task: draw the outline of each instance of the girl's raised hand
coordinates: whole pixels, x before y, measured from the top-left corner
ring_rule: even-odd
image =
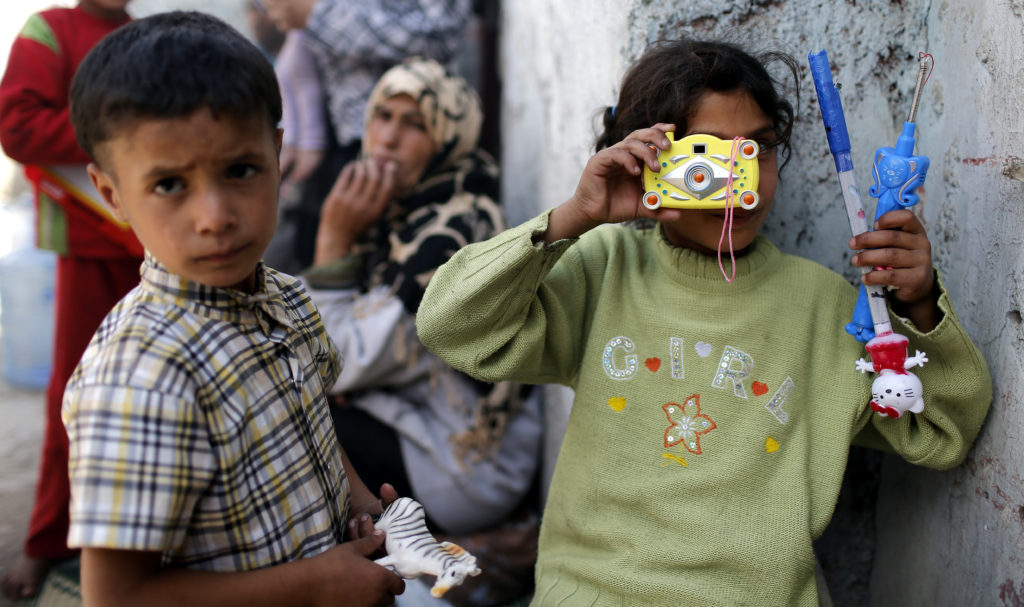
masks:
[[[859,251],[851,258],[854,266],[875,268],[862,277],[864,284],[887,286],[894,301],[894,309],[898,314],[908,317],[922,333],[932,330],[943,317],[937,305],[938,297],[931,259],[931,247],[924,228],[917,217],[909,210],[899,209],[887,213],[878,219],[874,230],[862,233],[850,239],[849,247]]]
[[[550,215],[548,229],[542,239],[548,242],[576,237],[601,224],[619,222],[640,217],[670,220],[678,219],[680,211],[673,209],[649,210],[640,202],[643,194],[642,171],[644,164],[654,171],[661,170],[657,158],[658,150],[667,150],[671,144],[665,133],[675,129],[673,124],[660,123],[651,127],[634,131],[618,143],[597,153],[587,162],[573,197],[554,210]]]
[[[314,263],[323,263],[347,255],[360,236],[380,218],[392,196],[395,182],[395,164],[391,162],[381,168],[371,159],[362,159],[351,162],[344,167],[323,204],[317,236]]]

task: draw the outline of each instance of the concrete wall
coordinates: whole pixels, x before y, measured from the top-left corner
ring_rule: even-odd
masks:
[[[517,0],[503,3],[499,64],[503,83],[502,145],[505,201],[514,224],[568,198],[592,147],[599,111],[615,102],[617,84],[626,68],[650,40],[681,35],[724,36],[754,49],[784,49],[805,66],[799,84],[799,117],[793,139],[794,157],[783,178],[766,231],[786,251],[816,259],[854,280],[845,245],[849,231],[806,64],[807,52],[827,49],[842,92],[861,189],[868,189],[872,154],[880,145],[893,145],[909,109],[916,76],[918,51],[929,51],[937,62],[918,114],[918,150],[932,158],[928,182],[917,209],[930,235],[936,261],[964,324],[989,361],[997,391],[991,414],[966,465],[945,473],[911,467],[888,455],[882,460],[871,603],[877,605],[1024,605],[1024,409],[1024,332],[1021,311],[1024,294],[1024,116],[1020,57],[1024,56],[1024,0],[953,0],[938,2],[851,0],[843,2],[664,0],[588,0],[572,3]],[[548,443],[554,453],[570,397],[564,389],[549,392],[549,418],[556,430]],[[862,538],[874,532],[867,524],[854,531]],[[830,577],[837,605],[844,599]]]

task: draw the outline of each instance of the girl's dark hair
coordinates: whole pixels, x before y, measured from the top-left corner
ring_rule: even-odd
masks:
[[[281,118],[281,97],[273,68],[262,52],[236,30],[219,19],[203,13],[175,11],[155,15],[128,23],[107,36],[88,53],[73,78],[70,90],[70,114],[79,144],[95,160],[95,147],[115,136],[115,130],[135,120],[185,117],[201,108],[207,108],[216,116],[224,114],[243,121],[260,115],[275,130]]]
[[[766,145],[781,147],[780,171],[788,161],[790,154],[790,139],[794,117],[794,106],[778,94],[775,82],[765,67],[780,61],[793,76],[795,82],[799,81],[797,63],[790,55],[771,51],[755,58],[731,43],[682,39],[655,43],[634,63],[623,79],[617,106],[604,110],[603,131],[596,141],[595,148],[601,150],[622,140],[631,132],[660,122],[676,124],[676,132],[685,133],[698,99],[706,92],[727,92],[739,89],[748,91],[758,105],[774,123],[775,139]]]

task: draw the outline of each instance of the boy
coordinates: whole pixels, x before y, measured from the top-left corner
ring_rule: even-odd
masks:
[[[51,374],[45,396],[46,422],[34,504],[20,561],[3,577],[2,590],[7,597],[23,599],[34,596],[52,564],[75,554],[67,547],[68,511],[67,435],[59,418],[64,387],[92,335],[110,308],[138,282],[141,248],[131,232],[113,226],[72,195],[54,196],[52,190],[37,186],[38,247],[58,252],[56,272],[54,336]],[[101,38],[130,20],[125,8],[129,0],[81,0],[74,8],[52,8],[30,16],[14,42],[0,88],[0,141],[7,155],[28,167],[75,164],[82,166],[90,160],[76,142],[68,112],[68,91],[73,74],[84,56]]]
[[[263,266],[260,259],[276,224],[281,105],[273,69],[257,48],[220,20],[197,13],[173,12],[136,21],[103,40],[84,61],[71,87],[71,113],[80,144],[95,161],[88,168],[94,185],[117,217],[130,223],[147,251],[140,285],[110,312],[88,348],[66,389],[64,414],[70,440],[71,508],[70,545],[82,548],[82,586],[85,605],[134,604],[301,605],[386,603],[405,588],[398,576],[366,559],[383,544],[365,514],[382,506],[353,473],[333,434],[324,393],[340,373],[339,356],[300,282]],[[349,532],[357,541],[341,544],[349,518]]]

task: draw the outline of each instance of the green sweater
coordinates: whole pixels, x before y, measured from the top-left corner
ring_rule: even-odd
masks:
[[[902,319],[894,319],[894,330],[910,338],[910,355],[920,348],[931,361],[914,371],[923,381],[926,410],[894,419],[874,414],[868,406],[873,375],[855,371],[855,360],[868,354],[845,330],[857,292],[839,275],[813,262],[783,253],[761,236],[737,262],[735,282],[729,284],[722,278],[716,258],[670,245],[659,230],[606,225],[574,241],[533,245],[531,237],[546,230],[546,214],[489,240],[466,247],[436,272],[418,311],[418,330],[423,342],[449,364],[481,379],[565,384],[575,389],[575,400],[553,478],[542,524],[534,605],[817,605],[812,544],[832,517],[852,442],[896,451],[911,463],[946,469],[961,462],[982,423],[991,399],[991,382],[986,363],[959,324],[945,291],[938,300],[945,319],[926,336]]]

